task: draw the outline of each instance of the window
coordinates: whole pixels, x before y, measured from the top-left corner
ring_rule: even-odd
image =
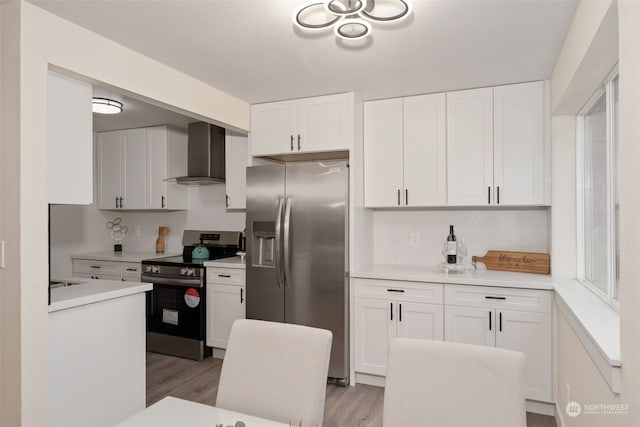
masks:
[[[579,248],[578,279],[608,302],[616,306],[618,299],[619,265],[619,242],[618,159],[618,79],[617,70],[613,71],[602,86],[592,97],[578,117],[578,230]]]

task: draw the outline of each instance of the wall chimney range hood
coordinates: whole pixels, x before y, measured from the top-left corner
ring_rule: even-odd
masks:
[[[188,124],[188,157],[187,176],[171,178],[167,179],[168,182],[184,185],[200,186],[205,185],[221,184],[225,183],[225,129],[220,127],[203,122],[197,122]]]

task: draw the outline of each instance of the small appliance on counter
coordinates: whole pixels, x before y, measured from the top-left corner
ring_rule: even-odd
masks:
[[[227,231],[208,231],[187,230],[183,231],[183,255],[142,260],[141,282],[153,283],[153,290],[147,294],[147,350],[201,361],[212,354],[212,349],[205,344],[206,330],[206,268],[202,265],[205,261],[235,256],[239,248],[241,232]]]

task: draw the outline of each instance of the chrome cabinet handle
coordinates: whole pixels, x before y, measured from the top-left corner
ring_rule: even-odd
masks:
[[[503,300],[506,300],[506,297],[500,296],[485,296],[485,299]]]
[[[300,134],[298,134],[297,139],[297,146],[299,152],[301,148],[301,138]]]
[[[406,291],[402,289],[396,289],[390,288],[386,290],[389,292],[394,292],[403,293]]]
[[[162,196],[161,197],[161,207],[164,208],[165,208],[165,199],[166,199],[164,195]]]
[[[120,208],[123,208],[123,197],[119,197],[120,203]]]
[[[397,203],[399,207],[401,203],[400,198],[401,191],[399,188],[397,191]]]
[[[390,306],[390,320],[393,321],[393,304],[391,301]]]
[[[502,332],[502,312],[500,312],[499,315],[499,331]]]
[[[497,204],[500,204],[500,188],[498,185],[497,190]]]
[[[126,271],[130,271],[134,272],[137,271],[137,268],[127,268]]]
[[[489,311],[489,329],[491,332],[492,328],[492,311]]]
[[[293,151],[294,149],[294,137],[292,133],[290,136],[290,151]]]
[[[227,194],[225,195],[226,199],[226,208],[229,208],[229,195]]]
[[[232,276],[228,274],[218,274],[218,277],[226,278],[230,278]]]
[[[488,187],[488,204],[491,204],[491,187]]]
[[[408,189],[405,189],[405,205],[409,206],[408,205],[409,203],[408,200]]]
[[[90,268],[95,269],[99,269],[102,267],[98,265],[91,265]]]
[[[240,291],[240,302],[243,303],[244,301],[244,289],[241,288]]]
[[[399,322],[402,322],[402,305],[403,304],[399,303]]]

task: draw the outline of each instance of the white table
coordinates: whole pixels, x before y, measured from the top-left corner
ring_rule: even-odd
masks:
[[[289,427],[291,425],[218,408],[173,397],[165,397],[165,398],[127,419],[115,427],[214,427],[218,424],[233,425],[238,421],[243,421],[247,427]]]

